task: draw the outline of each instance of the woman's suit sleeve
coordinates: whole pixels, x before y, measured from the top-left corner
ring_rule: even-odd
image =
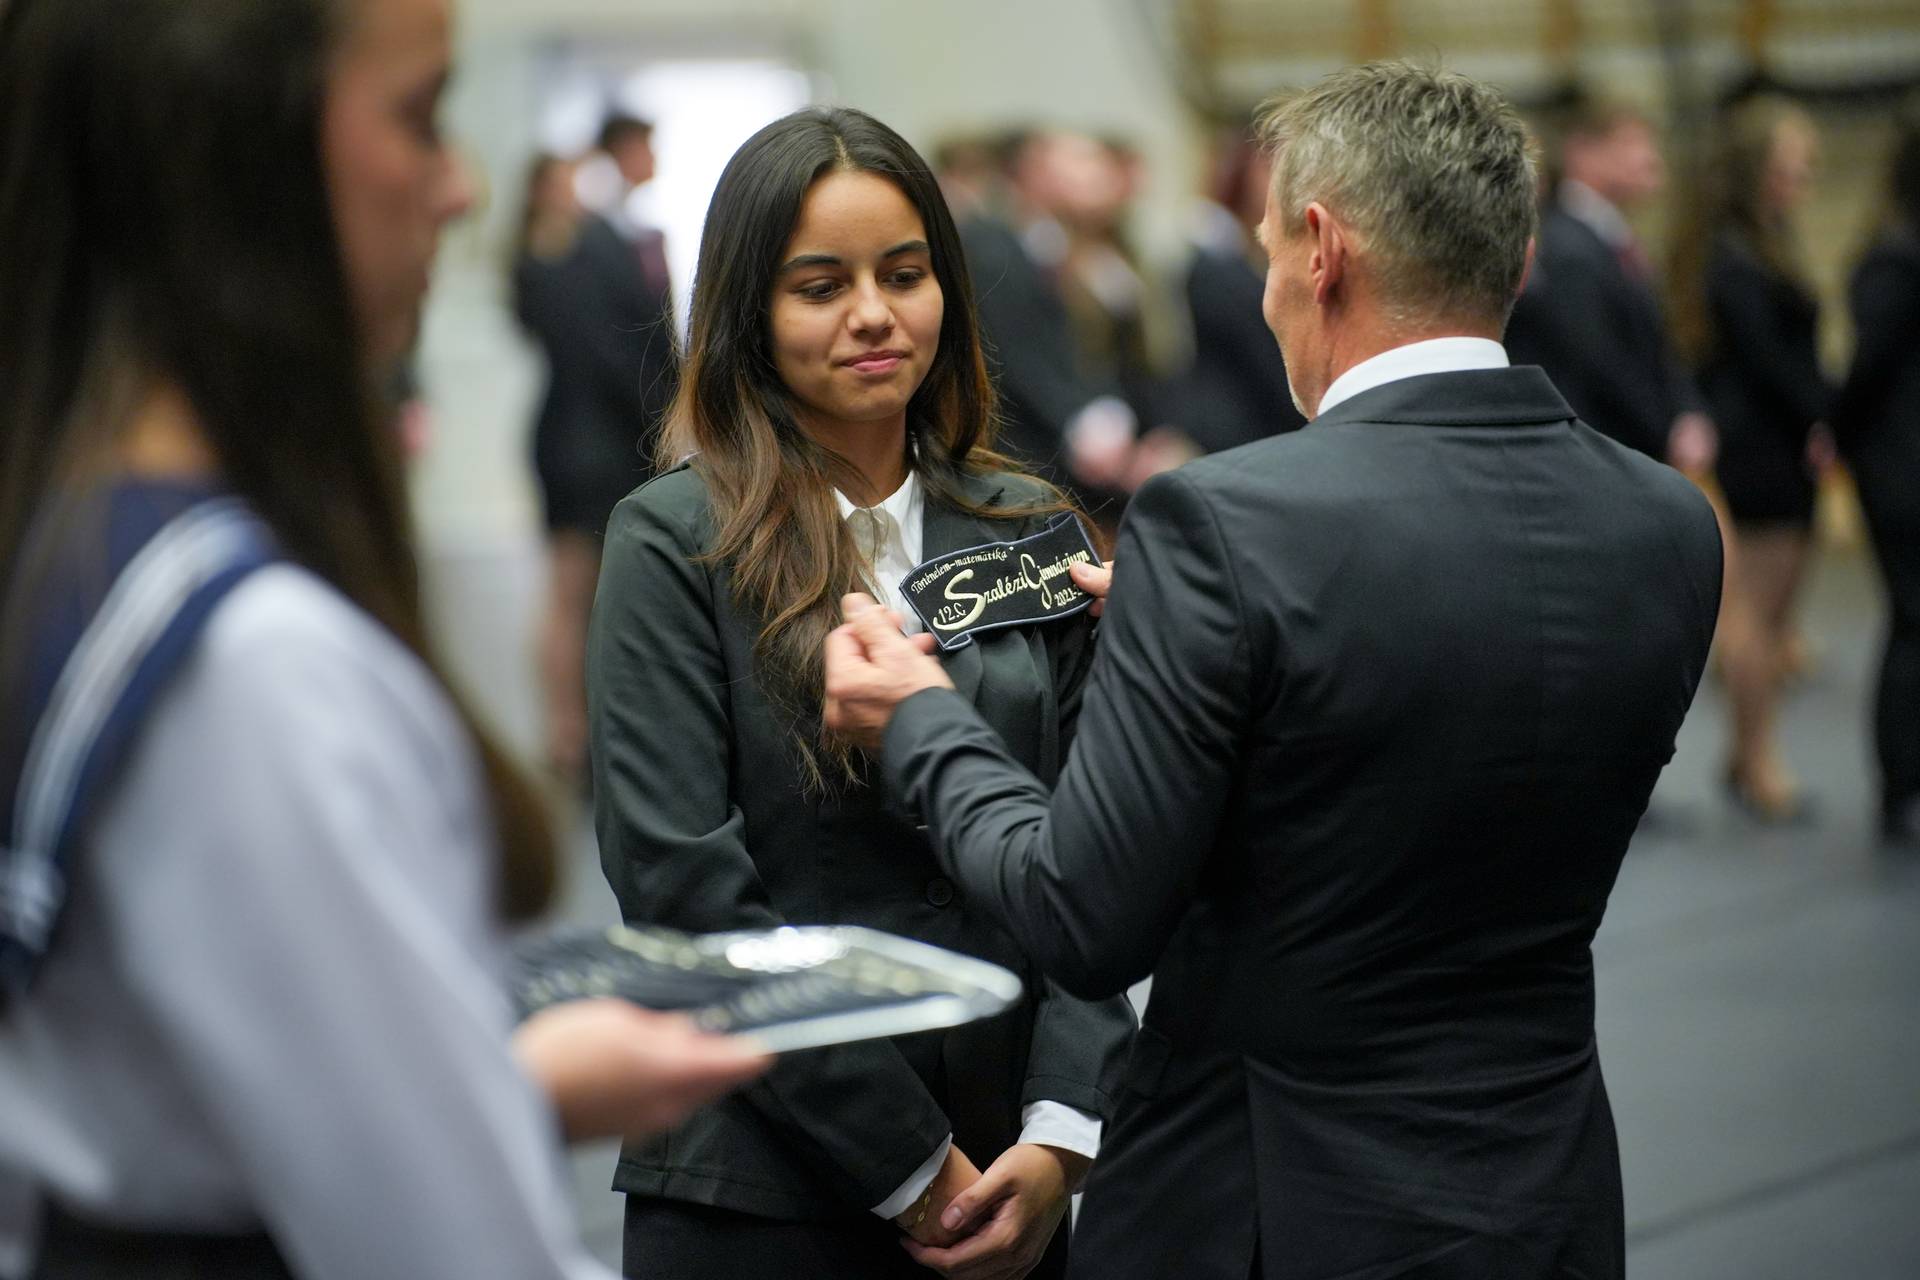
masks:
[[[588,684],[596,823],[603,867],[627,921],[697,932],[776,926],[785,922],[773,907],[745,841],[745,817],[731,796],[733,690],[720,643],[718,586],[712,571],[695,560],[704,546],[705,513],[679,501],[686,473],[672,473],[618,504],[610,523],[589,637]],[[885,1041],[871,1041],[790,1055],[743,1095],[850,1204],[865,1209],[881,1203],[927,1159],[952,1130],[946,1115],[898,1050]]]

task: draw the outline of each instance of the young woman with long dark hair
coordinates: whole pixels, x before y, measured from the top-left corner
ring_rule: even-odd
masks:
[[[398,450],[376,390],[412,342],[439,230],[469,203],[468,181],[435,129],[450,47],[447,0],[12,0],[0,8],[0,567],[0,1275],[580,1278],[600,1274],[574,1240],[552,1150],[556,1116],[528,1080],[545,1083],[563,1126],[583,1134],[654,1128],[763,1065],[749,1052],[616,1002],[585,1002],[538,1016],[509,1044],[509,1010],[494,981],[501,923],[538,912],[553,883],[552,843],[535,795],[451,694],[429,659]]]
[[[1029,536],[1073,512],[1059,494],[992,452],[994,413],[959,237],[932,173],[898,134],[856,110],[806,110],[767,126],[733,156],[712,199],[699,258],[686,367],[663,437],[661,476],[620,503],[609,528],[589,645],[588,681],[596,814],[604,868],[628,918],[699,931],[794,922],[866,924],[992,959],[1024,974],[1032,995],[1008,1015],[971,1028],[795,1055],[749,1090],[705,1112],[664,1140],[624,1151],[614,1185],[628,1194],[625,1271],[636,1276],[849,1278],[924,1275],[917,1261],[983,1275],[1060,1274],[1067,1244],[1058,1223],[1097,1143],[1112,1070],[1133,1024],[1123,1000],[1090,1005],[1052,989],[999,928],[978,917],[937,869],[914,818],[887,807],[863,755],[822,728],[823,646],[846,592],[863,587],[891,598],[912,567],[944,553]],[[1092,652],[1092,619],[1084,613],[980,633],[945,656],[949,672],[1032,769],[1051,778],[1068,749]]]

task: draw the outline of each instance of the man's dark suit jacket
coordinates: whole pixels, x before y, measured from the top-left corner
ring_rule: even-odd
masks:
[[[1553,203],[1543,213],[1532,274],[1515,307],[1505,338],[1515,364],[1542,366],[1581,420],[1603,433],[1654,458],[1665,460],[1673,420],[1683,412],[1700,408],[1701,401],[1673,347],[1653,282],[1635,273],[1592,227]]]
[[[1115,584],[1074,750],[1055,790],[1024,772],[959,697],[927,690],[903,702],[886,734],[882,759],[889,790],[929,822],[940,861],[1068,990],[1095,998],[1153,973],[1152,998],[1074,1240],[1074,1274],[1093,1280],[1244,1280],[1256,1262],[1267,1279],[1620,1277],[1623,1246],[1618,1156],[1594,1039],[1593,938],[1628,843],[1694,694],[1715,626],[1722,561],[1709,505],[1682,476],[1580,425],[1540,369],[1415,376],[1361,393],[1296,433],[1202,459],[1143,487],[1120,530]]]
[[[636,247],[601,216],[584,217],[574,249],[565,258],[550,262],[528,257],[515,264],[515,303],[520,320],[549,357],[549,379],[534,427],[533,450],[549,526],[600,534],[615,503],[652,474],[651,457],[660,421],[671,402],[677,381],[670,294],[647,281]]]
[[[1193,329],[1194,353],[1189,404],[1176,418],[1207,452],[1219,452],[1300,427],[1303,421],[1292,402],[1284,359],[1262,315],[1264,277],[1244,253],[1203,247],[1196,252],[1189,267],[1186,290]]]
[[[1022,976],[1031,995],[1007,1015],[965,1028],[788,1055],[759,1083],[701,1112],[667,1137],[627,1147],[616,1169],[616,1189],[797,1221],[868,1216],[928,1158],[946,1133],[982,1168],[1019,1137],[1022,1106],[1047,1099],[1107,1117],[1134,1019],[1123,997],[1088,1003],[1051,986],[1003,928],[938,869],[923,832],[884,807],[875,785],[814,795],[803,788],[781,715],[755,680],[757,621],[733,596],[729,568],[700,560],[714,536],[705,480],[683,465],[622,500],[610,522],[589,642],[588,667],[596,821],[604,870],[627,919],[701,932],[792,923],[858,923],[999,962]],[[955,683],[1024,767],[1051,781],[1073,736],[1092,655],[1092,622],[1085,616],[989,633],[944,659]],[[923,527],[924,557],[1038,531],[1044,520],[983,522],[928,496]],[[1038,497],[1033,482],[1002,475],[969,480],[972,501],[1016,503]]]

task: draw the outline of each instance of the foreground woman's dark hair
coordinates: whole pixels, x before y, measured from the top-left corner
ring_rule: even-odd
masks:
[[[22,547],[33,520],[85,520],[79,500],[109,470],[116,440],[144,396],[163,383],[181,391],[218,461],[221,484],[265,520],[286,555],[320,575],[425,657],[418,568],[403,496],[401,457],[365,358],[340,257],[320,155],[325,63],[338,38],[344,6],[323,0],[13,0],[0,6],[0,352],[0,565],[7,566],[0,624],[0,691],[18,681],[20,655],[6,651],[38,568]],[[504,855],[501,907],[516,918],[538,911],[552,889],[552,844],[538,798],[467,715],[479,743]]]

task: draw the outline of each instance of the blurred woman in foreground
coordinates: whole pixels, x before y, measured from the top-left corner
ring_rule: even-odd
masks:
[[[576,1243],[553,1157],[554,1118],[582,1134],[657,1128],[764,1065],[753,1054],[620,1004],[581,1003],[528,1022],[509,1051],[509,1011],[494,982],[501,922],[537,912],[552,885],[552,845],[533,795],[451,695],[428,659],[397,449],[372,390],[412,340],[439,230],[468,204],[468,182],[437,136],[436,109],[449,72],[447,0],[14,0],[0,9],[0,562],[5,568],[0,657],[0,1197],[0,1273],[42,1276],[577,1277],[600,1274]]]

